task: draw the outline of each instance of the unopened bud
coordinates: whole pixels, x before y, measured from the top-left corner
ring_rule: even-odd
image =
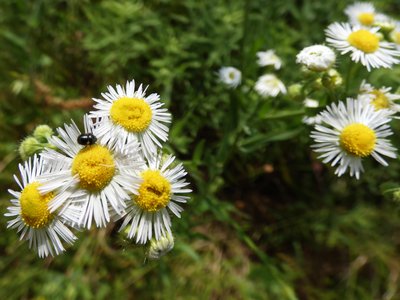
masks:
[[[288,93],[289,97],[291,97],[296,98],[300,96],[302,92],[303,85],[296,83],[297,84],[293,84],[288,87]]]
[[[30,136],[26,138],[21,142],[21,143],[18,150],[21,157],[24,160],[28,159],[29,157],[43,149],[43,148],[42,144],[35,138]]]
[[[39,141],[43,143],[47,142],[49,137],[54,134],[52,128],[47,125],[40,125],[36,127],[33,133],[33,136]]]
[[[154,260],[159,259],[166,254],[172,250],[174,246],[174,239],[172,235],[168,234],[166,236],[162,236],[159,240],[157,240],[153,238],[150,242],[150,243],[147,254],[148,258]]]

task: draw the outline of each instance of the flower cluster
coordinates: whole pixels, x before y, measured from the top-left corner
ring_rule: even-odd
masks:
[[[74,121],[56,129],[56,135],[51,131],[38,128],[35,133],[43,131],[46,139],[44,149],[40,154],[31,156],[23,163],[19,165],[20,177],[14,176],[20,190],[16,191],[8,190],[13,197],[6,216],[12,218],[8,223],[8,227],[17,229],[21,238],[28,241],[30,247],[35,249],[40,257],[53,256],[64,251],[63,243],[72,244],[76,238],[71,229],[105,227],[110,221],[123,220],[120,229],[127,233],[127,237],[139,244],[151,244],[152,258],[156,257],[154,248],[158,241],[173,241],[171,227],[171,216],[180,217],[183,209],[180,204],[188,201],[187,194],[191,192],[185,179],[186,173],[181,163],[175,163],[175,156],[163,154],[162,143],[167,141],[171,115],[155,93],[146,95],[146,89],[132,81],[127,82],[125,87],[118,85],[114,88],[110,86],[100,99],[93,99],[96,103],[93,110],[83,118],[84,130],[80,130]]]
[[[276,97],[280,94],[286,94],[287,92],[286,88],[282,81],[273,73],[265,73],[264,75],[260,76],[254,85],[254,90],[262,97]],[[224,84],[230,88],[234,88],[238,87],[242,80],[241,75],[242,77],[241,71],[231,66],[229,67],[222,67],[218,73],[220,81]],[[264,67],[273,66],[274,70],[279,70],[282,65],[282,61],[276,54],[274,50],[271,49],[266,51],[260,51],[256,53],[257,59],[258,57],[257,63],[260,67]]]
[[[350,53],[351,59],[356,63],[360,62],[369,72],[373,68],[390,68],[394,65],[400,62],[398,58],[400,54],[397,48],[395,36],[396,36],[395,29],[397,22],[385,15],[377,12],[371,3],[356,3],[346,8],[345,12],[349,18],[349,23],[332,23],[326,30],[327,42],[342,54]]]
[[[364,170],[362,160],[371,156],[383,166],[389,165],[384,157],[397,158],[396,150],[387,138],[393,134],[390,124],[400,107],[395,101],[400,99],[400,95],[391,93],[391,87],[375,87],[362,78],[358,91],[352,93],[348,88],[350,81],[357,80],[354,76],[355,64],[348,66],[348,75],[346,79],[346,89],[341,91],[345,93],[346,100],[342,101],[336,98],[338,94],[336,88],[342,85],[343,79],[335,68],[335,52],[325,45],[316,45],[304,49],[297,55],[297,62],[310,70],[320,74],[316,81],[326,90],[330,97],[326,107],[314,117],[304,117],[303,122],[315,126],[311,133],[311,137],[314,141],[313,149],[317,153],[324,163],[329,163],[336,168],[335,172],[339,177],[347,172],[358,179]],[[356,3],[346,8],[345,13],[349,18],[349,23],[332,23],[326,30],[326,42],[342,55],[350,54],[350,59],[356,64],[360,63],[369,72],[377,68],[390,68],[399,63],[400,52],[396,43],[397,22],[389,17],[376,11],[372,3]]]

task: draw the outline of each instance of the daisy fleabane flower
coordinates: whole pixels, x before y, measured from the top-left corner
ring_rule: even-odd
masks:
[[[20,235],[20,239],[29,241],[29,248],[34,248],[40,258],[61,254],[64,250],[63,243],[72,244],[76,238],[75,236],[65,224],[65,220],[61,216],[58,211],[51,212],[49,208],[49,202],[56,197],[55,191],[50,191],[44,194],[39,193],[39,188],[41,184],[37,181],[37,177],[46,172],[52,171],[49,169],[45,168],[43,161],[36,156],[31,157],[23,164],[19,165],[21,180],[14,175],[15,180],[22,191],[9,190],[9,192],[14,198],[10,200],[12,205],[8,208],[8,212],[4,216],[14,218],[7,223],[7,228],[16,228]],[[73,211],[69,211],[70,216],[74,215]]]
[[[162,147],[161,142],[166,142],[168,139],[168,133],[169,129],[167,125],[171,122],[171,115],[166,108],[163,108],[164,103],[160,102],[160,96],[154,92],[146,97],[146,88],[141,85],[135,90],[135,80],[127,81],[125,88],[118,84],[115,90],[112,86],[108,86],[108,92],[102,93],[103,99],[92,98],[97,103],[93,106],[96,110],[90,112],[90,116],[101,119],[94,132],[101,142],[114,144],[122,148],[125,144],[135,140],[138,140],[144,155],[147,158],[157,152],[157,149]]]
[[[224,67],[220,68],[219,73],[218,71],[219,80],[223,83],[230,88],[236,88],[241,82],[241,71],[236,68],[229,66],[228,67]]]
[[[300,63],[306,67],[310,70],[319,72],[328,70],[334,65],[336,58],[334,51],[328,47],[323,45],[314,45],[305,48],[298,53],[296,57],[296,63]]]
[[[400,56],[400,52],[396,50],[395,44],[384,41],[381,41],[378,35],[379,27],[363,28],[358,25],[353,26],[347,23],[332,23],[325,31],[327,36],[326,41],[332,46],[338,50],[341,54],[345,54],[351,52],[351,59],[357,63],[359,62],[366,67],[369,72],[373,68],[391,68],[394,64],[398,64],[400,60],[395,57]]]
[[[54,136],[49,138],[50,143],[58,150],[48,149],[40,154],[49,166],[57,165],[60,170],[39,176],[40,185],[39,189],[43,194],[55,189],[59,192],[49,203],[50,212],[58,210],[63,212],[71,207],[81,210],[77,223],[70,219],[70,222],[82,227],[90,228],[93,222],[99,227],[105,227],[110,220],[110,215],[124,215],[126,206],[125,201],[130,198],[128,194],[133,178],[129,175],[128,170],[141,167],[144,163],[139,154],[139,145],[134,141],[125,145],[123,149],[116,148],[107,143],[100,141],[91,145],[82,145],[78,143],[78,137],[82,134],[74,122],[56,130],[60,137]],[[95,125],[89,117],[84,115],[85,133],[93,132]]]
[[[265,97],[269,96],[274,97],[281,93],[285,95],[287,91],[285,86],[282,81],[277,78],[274,74],[266,74],[262,76],[261,75],[257,81],[254,88],[257,93],[262,96]]]
[[[383,110],[375,111],[374,107],[370,105],[366,105],[361,101],[348,98],[346,104],[341,101],[337,104],[333,103],[320,113],[322,124],[315,124],[315,130],[310,134],[316,143],[312,146],[315,152],[320,153],[319,158],[323,158],[323,163],[331,163],[332,166],[337,166],[335,173],[339,176],[343,175],[349,169],[350,176],[354,176],[359,179],[360,173],[364,171],[362,164],[362,159],[371,156],[385,167],[389,164],[381,156],[386,156],[392,158],[396,158],[396,150],[386,138],[393,134],[388,123],[392,120],[392,112],[388,110]]]
[[[262,51],[260,51],[256,53],[258,60],[257,62],[259,66],[263,67],[264,66],[270,66],[268,65],[275,66],[273,67],[277,70],[281,68],[282,64],[282,62],[280,58],[276,55],[274,50],[270,49],[272,50]]]
[[[186,172],[181,163],[173,166],[174,156],[168,156],[164,161],[160,154],[150,159],[147,166],[139,171],[135,171],[136,178],[134,184],[135,190],[126,208],[126,212],[120,231],[130,224],[130,228],[128,232],[128,238],[136,238],[136,243],[144,244],[154,236],[157,241],[168,234],[172,236],[171,229],[171,220],[169,212],[179,218],[183,209],[178,203],[185,203],[190,197],[183,195],[192,192],[187,187],[189,183],[185,179]]]
[[[355,24],[359,24],[365,26],[371,26],[374,24],[376,17],[376,13],[375,8],[373,4],[368,2],[357,2],[351,5],[350,5],[345,9],[345,13],[349,18],[350,23]]]
[[[375,110],[385,109],[389,109],[395,112],[400,112],[400,104],[393,102],[400,99],[400,95],[396,94],[390,93],[391,89],[390,87],[384,87],[377,89],[370,84],[363,80],[360,87],[359,99],[365,101],[370,104],[374,106]]]

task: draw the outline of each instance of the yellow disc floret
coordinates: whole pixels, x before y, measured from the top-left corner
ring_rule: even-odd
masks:
[[[379,37],[376,35],[365,29],[360,29],[350,34],[347,39],[350,44],[356,48],[366,53],[372,53],[376,51],[379,47]]]
[[[358,16],[358,21],[363,25],[367,26],[371,26],[374,22],[374,20],[375,18],[373,13],[360,13]]]
[[[21,194],[20,199],[21,213],[21,217],[23,221],[26,225],[36,229],[44,227],[49,224],[53,220],[53,216],[50,212],[48,206],[48,202],[55,196],[52,192],[42,195],[39,193],[38,188],[40,184],[37,182],[33,182],[27,185],[26,185]]]
[[[373,94],[375,96],[374,100],[371,101],[371,103],[375,108],[375,110],[386,109],[390,108],[390,104],[389,100],[385,94],[385,93],[382,92],[378,90],[374,90],[370,93]]]
[[[365,157],[370,155],[373,151],[375,147],[376,140],[376,136],[375,131],[363,124],[359,123],[354,123],[345,127],[342,131],[340,135],[340,144],[343,149],[348,153],[355,156],[360,157]]]
[[[147,129],[151,122],[152,118],[152,111],[150,105],[142,99],[136,98],[122,97],[114,102],[111,108],[110,113],[111,118],[114,123],[119,125],[123,127],[128,131],[136,133],[140,133]]]
[[[72,164],[72,173],[73,175],[77,174],[80,181],[79,183],[82,188],[92,191],[97,191],[101,190],[106,186],[107,186],[113,177],[115,172],[115,165],[113,157],[110,151],[105,147],[98,145],[90,145],[81,149],[75,157]]]
[[[139,191],[139,195],[134,197],[135,203],[142,209],[149,212],[154,212],[159,210],[167,206],[170,200],[171,196],[171,186],[168,180],[157,170],[147,170],[141,174],[143,181],[140,186]]]

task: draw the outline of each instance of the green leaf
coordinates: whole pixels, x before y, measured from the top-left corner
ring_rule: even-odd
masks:
[[[303,130],[303,126],[295,129],[281,132],[276,132],[265,134],[257,134],[253,136],[243,140],[238,145],[240,150],[244,153],[249,153],[254,151],[265,146],[267,143],[272,142],[282,141],[290,139],[298,135]]]

